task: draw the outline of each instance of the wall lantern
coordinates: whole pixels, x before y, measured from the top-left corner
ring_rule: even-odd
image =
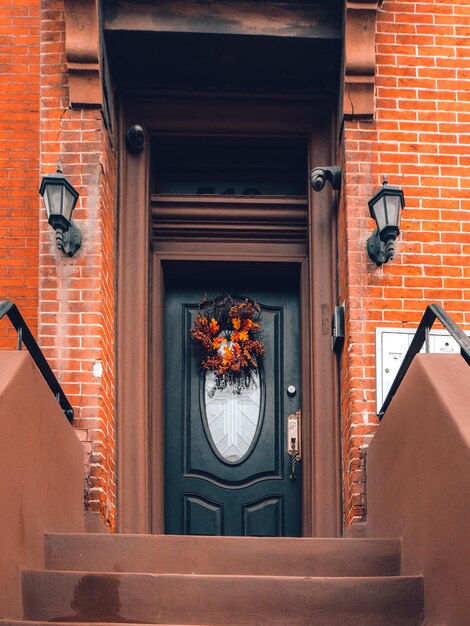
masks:
[[[72,214],[78,199],[79,194],[62,173],[60,164],[58,164],[57,174],[45,175],[42,180],[39,192],[44,199],[49,224],[53,227],[56,233],[56,237],[57,247],[69,256],[73,256],[80,247],[82,238],[80,229],[73,224],[72,219]]]
[[[394,242],[400,232],[399,228],[401,212],[405,205],[404,196],[403,192],[399,187],[389,186],[387,181],[384,177],[382,188],[368,202],[371,216],[376,222],[377,228],[367,242],[367,250],[369,258],[379,266],[380,266],[392,259],[394,255]]]

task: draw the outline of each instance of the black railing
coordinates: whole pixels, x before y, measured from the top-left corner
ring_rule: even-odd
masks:
[[[427,351],[429,351],[429,333],[436,319],[440,321],[444,327],[456,341],[460,348],[460,353],[465,360],[470,366],[470,339],[450,317],[439,304],[432,304],[427,307],[412,341],[382,406],[378,414],[379,419],[381,419],[392,400],[412,362],[414,358],[420,351],[425,343],[427,347]]]
[[[61,386],[53,372],[24,319],[15,304],[9,301],[0,301],[0,319],[7,316],[18,334],[17,349],[21,350],[22,344],[24,344],[47,384],[56,398],[69,421],[72,422],[74,415],[74,411]]]

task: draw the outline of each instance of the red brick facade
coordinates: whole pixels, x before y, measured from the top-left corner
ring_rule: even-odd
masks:
[[[470,328],[470,246],[470,166],[469,150],[470,108],[470,55],[468,46],[470,30],[470,8],[466,0],[446,2],[428,0],[420,2],[385,1],[378,13],[376,43],[376,119],[372,122],[346,122],[342,144],[342,157],[345,169],[340,228],[340,301],[346,301],[347,337],[342,359],[342,387],[344,498],[345,525],[364,519],[366,511],[365,492],[365,450],[377,426],[375,411],[375,330],[376,326],[415,327],[428,303],[437,302],[460,324]],[[405,193],[406,207],[402,216],[402,233],[398,241],[396,259],[379,269],[366,256],[366,242],[373,228],[366,203],[380,185],[382,175],[387,175],[390,183],[401,186]]]
[[[38,225],[39,206],[37,193],[39,174],[39,49],[40,37],[39,0],[10,0],[1,3],[0,16],[0,261],[0,274],[1,298],[20,303],[22,312],[35,334],[37,330],[38,306],[38,252],[39,248]],[[12,331],[4,322],[0,327],[0,344],[1,348],[15,346]]]
[[[456,321],[470,329],[470,207],[469,200],[470,56],[469,52],[470,10],[467,0],[384,1],[378,12],[376,42],[376,120],[351,120],[344,124],[339,150],[344,172],[339,215],[339,301],[346,303],[346,340],[341,360],[341,404],[345,526],[366,519],[365,466],[366,448],[377,426],[375,411],[375,330],[376,326],[415,327],[427,303],[440,302]],[[70,108],[65,43],[64,0],[0,0],[0,54],[2,90],[0,97],[0,298],[14,300],[21,309],[76,410],[75,426],[85,449],[86,506],[99,513],[113,530],[116,512],[115,491],[115,321],[117,169],[116,139],[108,132],[99,108]],[[68,178],[81,194],[75,216],[84,236],[81,252],[69,259],[57,250],[37,192],[41,175],[54,172],[59,159]],[[406,203],[395,260],[379,269],[366,256],[366,241],[373,228],[366,205],[385,174],[405,191]],[[1,324],[0,346],[11,345],[5,324]]]
[[[39,342],[76,410],[74,423],[84,446],[85,458],[85,486],[88,508],[99,512],[110,528],[114,528],[115,508],[115,406],[114,376],[115,372],[114,343],[115,226],[117,186],[116,181],[116,156],[100,110],[96,108],[70,108],[65,48],[65,34],[63,4],[60,0],[47,0],[42,2],[41,25],[41,95],[40,102],[41,174],[54,173],[58,161],[62,162],[63,171],[81,195],[74,216],[82,231],[83,239],[81,252],[72,258],[67,258],[56,248],[54,234],[41,211],[41,250],[39,262]]]

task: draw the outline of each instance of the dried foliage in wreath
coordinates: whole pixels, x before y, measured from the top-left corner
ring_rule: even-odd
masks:
[[[243,301],[235,301],[229,294],[210,300],[203,300],[199,306],[199,312],[195,320],[194,326],[190,331],[199,359],[201,369],[215,373],[217,390],[231,385],[236,393],[250,386],[253,373],[258,370],[260,361],[264,354],[264,345],[258,338],[260,331],[260,307],[247,299]]]

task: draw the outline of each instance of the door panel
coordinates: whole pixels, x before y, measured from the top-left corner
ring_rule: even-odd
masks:
[[[290,459],[286,450],[286,417],[300,408],[299,309],[298,297],[299,285],[297,266],[284,264],[170,263],[165,269],[165,532],[172,534],[265,535],[299,535],[301,527],[300,511],[301,471],[298,464],[295,481],[290,480]],[[206,376],[199,369],[190,334],[201,298],[206,294],[209,299],[224,293],[251,298],[261,306],[261,338],[265,347],[265,356],[260,367],[259,419],[256,425],[248,423],[250,431],[240,446],[236,439],[244,437],[243,420],[254,421],[244,406],[253,402],[250,398],[221,399],[219,406],[207,413],[205,403]],[[293,384],[298,392],[290,397],[285,390]],[[240,453],[237,446],[246,451]]]

